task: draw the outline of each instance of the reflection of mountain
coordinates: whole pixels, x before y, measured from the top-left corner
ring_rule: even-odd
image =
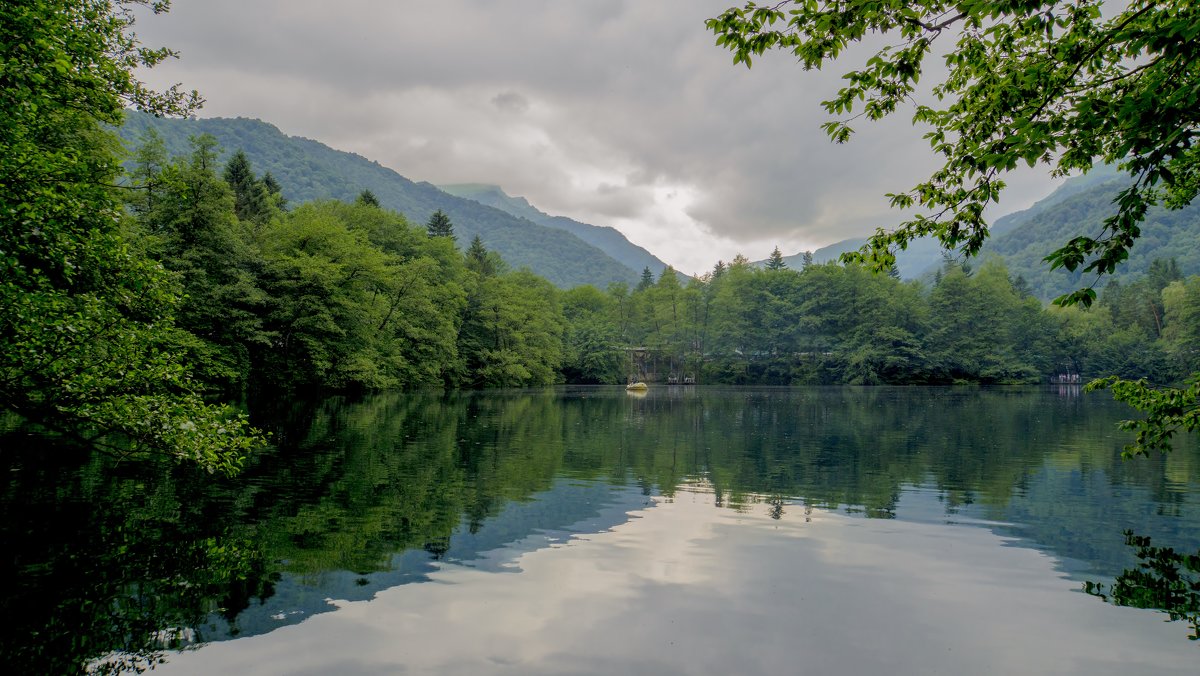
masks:
[[[209,618],[211,629],[202,633],[207,639],[218,640],[259,634],[302,621],[315,614],[336,610],[337,602],[369,600],[381,591],[404,584],[427,581],[428,575],[439,568],[437,561],[495,572],[513,571],[518,557],[527,552],[565,542],[578,535],[602,532],[626,521],[630,511],[647,508],[653,504],[639,488],[557,479],[549,490],[530,496],[527,501],[509,503],[498,513],[473,529],[465,519],[442,547],[406,550],[394,554],[382,570],[362,574],[345,570],[322,571],[313,575],[286,574],[277,582],[272,596],[240,613],[232,626],[217,614]]]

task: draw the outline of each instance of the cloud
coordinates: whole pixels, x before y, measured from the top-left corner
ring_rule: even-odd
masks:
[[[539,209],[613,227],[687,272],[701,271],[739,251],[762,258],[778,243],[788,253],[864,234],[897,221],[882,195],[909,187],[935,166],[921,137],[904,116],[862,126],[858,137],[844,147],[831,144],[818,126],[827,118],[818,103],[837,90],[841,73],[866,57],[862,49],[844,55],[845,67],[805,72],[783,53],[759,59],[752,70],[734,66],[702,23],[730,5],[732,0],[676,0],[569,3],[546,0],[455,0],[421,5],[348,0],[332,5],[314,0],[175,0],[170,14],[141,20],[137,30],[147,44],[174,46],[183,56],[146,74],[151,84],[183,83],[207,96],[206,116],[259,116],[290,134],[306,136],[374,159],[413,179],[437,183],[490,182],[529,199]],[[1045,178],[1029,175],[1010,197],[1015,208],[1049,191]]]
[[[499,110],[518,114],[526,112],[529,108],[529,103],[527,99],[518,93],[514,92],[503,92],[492,98],[493,105]]]

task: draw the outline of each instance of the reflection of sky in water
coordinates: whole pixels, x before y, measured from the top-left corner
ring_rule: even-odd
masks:
[[[973,505],[949,516],[936,491],[905,490],[894,519],[870,519],[788,503],[781,519],[770,519],[768,504],[749,504],[742,510],[714,508],[712,493],[688,488],[649,503],[639,490],[562,480],[535,501],[511,504],[472,536],[464,527],[453,538],[445,562],[433,563],[425,552],[398,555],[394,571],[369,575],[365,588],[335,573],[321,589],[323,607],[338,609],[260,636],[214,644],[171,658],[163,673],[373,674],[377,673],[502,674],[782,674],[1195,674],[1195,647],[1184,640],[1184,626],[1163,623],[1160,615],[1105,605],[1080,593],[1053,556],[1022,545],[1005,526],[977,516]],[[281,587],[280,602],[292,593]],[[402,584],[417,579],[433,584]]]
[[[602,532],[628,520],[630,511],[653,506],[652,502],[639,488],[559,479],[551,490],[536,495],[527,501],[509,503],[500,513],[488,519],[472,534],[464,523],[451,537],[443,561],[491,572],[517,572],[515,563],[523,553],[564,542],[578,535]],[[236,619],[237,637],[242,638],[267,632],[306,620],[313,615],[337,610],[335,601],[360,601],[372,599],[382,590],[409,583],[430,581],[430,575],[441,567],[427,551],[416,549],[393,554],[387,571],[362,574],[341,570],[302,576],[284,574],[271,597],[242,611]],[[229,628],[218,616],[211,618],[217,631],[209,635],[218,640],[229,638]]]

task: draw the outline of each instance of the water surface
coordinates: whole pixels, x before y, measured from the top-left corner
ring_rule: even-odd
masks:
[[[13,664],[106,667],[162,656],[159,673],[764,674],[1196,673],[1195,596],[1129,587],[1140,562],[1129,536],[1187,553],[1200,551],[1200,454],[1190,445],[1167,457],[1123,462],[1115,422],[1129,412],[1101,395],[1081,395],[1077,389],[1007,390],[884,388],[724,389],[662,387],[642,397],[605,387],[438,395],[387,395],[291,404],[261,419],[272,426],[278,447],[257,456],[237,480],[221,480],[180,467],[121,464],[61,450],[48,459],[45,440],[12,437],[4,449],[10,477],[3,499],[5,539],[14,553],[4,611],[25,627],[2,646]]]

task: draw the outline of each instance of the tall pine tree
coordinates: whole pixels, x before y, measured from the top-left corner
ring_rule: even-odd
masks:
[[[224,172],[224,180],[232,189],[235,197],[234,210],[239,220],[261,224],[270,217],[270,199],[267,188],[255,176],[248,159],[243,151],[239,149],[227,162]]]
[[[652,273],[648,266],[643,269],[640,281],[636,288],[636,291],[641,291],[653,286],[655,281]]]
[[[426,224],[428,237],[449,237],[454,239],[453,229],[453,225],[448,216],[439,209],[432,214]]]
[[[781,270],[787,267],[780,250],[778,246],[776,246],[770,256],[766,264],[766,268],[769,270]]]

